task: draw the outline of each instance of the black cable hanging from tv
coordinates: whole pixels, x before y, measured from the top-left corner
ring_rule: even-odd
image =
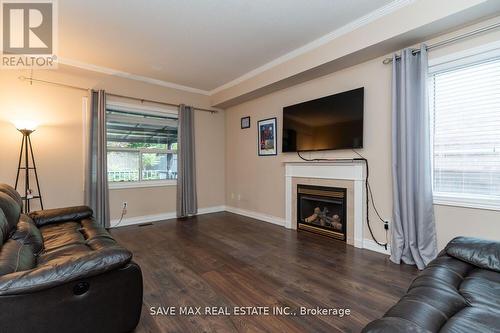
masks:
[[[383,220],[377,209],[373,198],[373,194],[369,182],[369,164],[367,159],[359,153],[353,149],[353,152],[361,157],[358,158],[319,158],[307,159],[302,156],[298,150],[297,155],[303,160],[307,162],[332,162],[363,161],[366,166],[366,177],[365,181],[366,195],[366,218],[367,224],[371,237],[379,246],[384,247],[387,251],[388,242],[387,238],[388,228],[387,222]],[[370,197],[371,199],[371,203],[374,209],[379,220],[383,222],[386,236],[386,241],[383,243],[377,240],[375,236],[371,227],[369,215],[369,211]]]

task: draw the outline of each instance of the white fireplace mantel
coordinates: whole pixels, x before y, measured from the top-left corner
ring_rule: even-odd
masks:
[[[285,162],[285,171],[286,201],[285,206],[286,210],[285,227],[291,229],[295,229],[297,224],[292,221],[292,207],[295,203],[292,202],[293,194],[292,178],[298,177],[307,178],[331,179],[340,180],[349,180],[354,182],[354,214],[353,218],[354,224],[354,247],[363,248],[363,224],[365,219],[366,209],[365,184],[365,163],[361,161],[341,162]]]

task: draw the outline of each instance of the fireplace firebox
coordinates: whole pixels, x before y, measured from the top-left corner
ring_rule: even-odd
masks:
[[[306,185],[297,185],[297,229],[316,233],[320,234],[344,241],[346,240],[346,188],[341,188]]]

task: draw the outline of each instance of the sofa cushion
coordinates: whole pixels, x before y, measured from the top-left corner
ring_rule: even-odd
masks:
[[[21,214],[20,219],[17,225],[17,229],[11,234],[11,238],[20,242],[27,246],[31,246],[33,253],[36,255],[43,250],[43,241],[42,236],[39,230],[34,223],[31,218],[24,214]]]
[[[460,286],[459,292],[462,294],[471,306],[490,311],[497,312],[500,319],[500,274],[493,271],[481,269],[475,269],[468,275]]]
[[[393,307],[386,313],[386,317],[397,317],[405,319],[418,325],[422,328],[433,332],[437,331],[450,317],[467,306],[465,299],[456,291],[441,289],[437,289],[430,287],[413,288]]]
[[[421,272],[414,280],[409,289],[420,287],[429,287],[454,291],[456,292],[465,277],[470,271],[474,269],[473,265],[461,261],[449,256],[444,253],[444,255],[438,257],[429,264],[426,269]]]
[[[8,238],[9,234],[10,227],[6,217],[2,210],[0,208],[0,247],[3,245],[4,241]]]
[[[13,199],[14,199],[21,209],[22,209],[23,205],[23,201],[19,193],[12,187],[6,184],[0,184],[0,192],[2,192],[8,195]]]
[[[21,211],[21,207],[10,195],[0,191],[0,210],[2,210],[5,215],[8,225],[7,232],[11,233],[18,223]]]
[[[4,242],[2,239],[2,245],[0,248],[0,275],[10,274],[14,272],[32,269],[36,266],[36,256],[43,248],[43,243],[41,233],[28,216],[21,214],[18,222],[14,229],[8,233],[9,238]],[[6,221],[3,210],[0,210],[0,233],[5,234],[10,226]]]
[[[7,239],[14,228],[15,224],[12,220],[12,214],[6,213],[2,210],[3,205],[11,206],[13,202],[7,199],[7,202],[2,205],[0,202],[0,247]],[[0,193],[3,194],[2,198],[9,197],[19,206],[19,211],[21,211],[23,203],[22,204],[22,199],[18,192],[12,187],[6,184],[0,184]],[[9,214],[9,220],[6,215]]]
[[[29,270],[34,268],[36,264],[36,259],[31,246],[26,245],[16,240],[12,239],[8,239],[3,245],[0,251],[0,277],[1,275],[5,276],[15,272],[24,271]]]
[[[32,292],[86,277],[94,276],[125,265],[132,259],[132,253],[118,245],[114,239],[100,226],[93,219],[85,219],[81,221],[72,221],[43,225],[40,230],[44,243],[44,249],[37,258],[37,267],[0,276],[0,295],[10,295],[20,293]]]
[[[500,242],[468,237],[457,237],[448,243],[445,249],[446,253],[451,256],[458,259],[482,268],[500,272]]]
[[[82,233],[78,231],[81,227],[81,223],[74,221],[70,222],[58,223],[39,228],[43,238],[44,247],[45,251],[42,255],[43,255],[62,247],[76,244],[85,245],[86,240]]]
[[[467,307],[458,313],[448,321],[440,330],[441,333],[460,333],[483,332],[500,332],[499,324],[498,313],[491,312],[486,310],[480,309],[473,307]]]
[[[29,215],[34,221],[36,225],[40,227],[48,224],[65,222],[70,221],[78,221],[83,219],[92,218],[93,212],[91,208],[87,206],[73,206],[75,207],[70,207],[44,210],[32,212]]]

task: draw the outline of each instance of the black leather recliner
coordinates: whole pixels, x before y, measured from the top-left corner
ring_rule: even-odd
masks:
[[[132,255],[129,251],[119,246],[106,230],[99,226],[92,218],[93,213],[91,209],[85,206],[37,211],[26,215],[20,213],[22,209],[22,200],[18,193],[8,185],[0,184],[0,331],[5,333],[14,332],[62,332],[66,333],[93,332],[119,333],[132,331],[139,322],[142,304],[142,274],[138,265],[131,261]]]
[[[396,333],[411,332],[418,333],[441,332],[453,333],[488,332],[500,332],[500,242],[483,240],[475,238],[457,237],[451,241],[435,260],[430,263],[412,283],[406,295],[401,298],[397,304],[387,311],[383,318],[373,321],[362,330],[366,333]]]

